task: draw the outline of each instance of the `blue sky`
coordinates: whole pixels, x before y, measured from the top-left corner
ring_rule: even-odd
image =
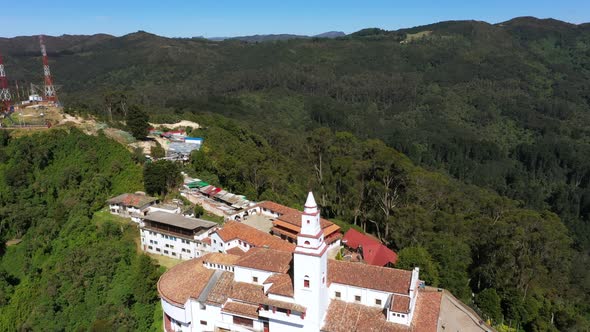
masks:
[[[590,1],[566,0],[489,0],[485,1],[425,0],[418,1],[378,0],[301,1],[281,0],[218,0],[214,1],[188,0],[162,0],[158,1],[114,0],[41,1],[37,0],[8,1],[3,7],[1,37],[43,34],[49,35],[106,33],[118,36],[141,30],[169,37],[182,37],[203,36],[207,37],[278,33],[315,34],[333,30],[349,33],[368,27],[377,27],[390,30],[421,25],[447,20],[473,19],[496,23],[520,16],[550,17],[574,23],[590,22]]]

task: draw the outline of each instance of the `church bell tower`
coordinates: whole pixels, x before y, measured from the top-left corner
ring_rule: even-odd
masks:
[[[320,221],[320,213],[312,193],[313,192],[309,192],[304,208],[301,223],[301,230],[297,237],[297,245],[294,254],[294,295],[296,303],[303,305],[307,308],[305,319],[305,325],[306,329],[315,330],[319,330],[323,324],[323,319],[329,303],[328,289],[327,284],[327,246],[325,243]]]

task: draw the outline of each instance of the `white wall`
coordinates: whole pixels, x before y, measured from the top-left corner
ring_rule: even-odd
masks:
[[[191,298],[190,302],[191,310],[193,314],[192,319],[192,327],[191,331],[214,331],[217,322],[221,320],[221,308],[216,306],[206,305],[201,306],[201,304]],[[207,323],[205,325],[201,324],[201,320]]]
[[[248,243],[244,241],[238,239],[234,239],[227,242],[224,242],[218,234],[214,232],[210,235],[211,241],[211,252],[220,252],[220,251],[224,253],[228,250],[237,247],[241,248],[244,251],[248,251],[252,246]]]
[[[234,266],[234,280],[237,282],[243,282],[262,285],[265,280],[273,274],[272,272],[265,271],[253,269],[238,266]],[[259,281],[255,282],[253,281],[253,277],[257,277]]]
[[[368,289],[361,288],[353,286],[340,284],[333,282],[329,288],[329,295],[331,299],[337,299],[346,302],[353,303],[359,303],[366,306],[372,306],[377,307],[384,308],[389,296],[391,293],[380,291]],[[361,301],[357,302],[355,299],[356,295],[361,296]],[[341,297],[338,299],[335,295],[336,291],[341,293]],[[377,299],[381,299],[381,304],[377,305],[375,301]]]
[[[197,246],[196,241],[167,235],[150,230],[144,229],[140,229],[141,249],[147,252],[167,256],[173,258],[185,260],[201,256],[202,253],[197,254]]]
[[[190,310],[185,310],[185,308],[178,307],[169,303],[165,300],[161,298],[161,303],[163,311],[170,317],[175,320],[184,323],[190,323],[191,319]]]

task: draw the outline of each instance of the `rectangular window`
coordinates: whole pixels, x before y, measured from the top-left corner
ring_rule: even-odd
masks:
[[[304,282],[304,286],[305,288],[309,288],[309,280],[305,279]]]
[[[357,295],[355,295],[355,302],[360,302],[361,300],[361,296]]]
[[[167,254],[169,253],[168,250],[164,250],[164,253]]]
[[[258,281],[258,277],[252,277],[253,282],[257,283]]]
[[[337,298],[341,298],[341,292],[336,291],[335,293],[335,297]]]
[[[236,324],[245,326],[249,327],[253,327],[253,321],[252,319],[242,318],[244,317],[233,316],[233,323]]]
[[[174,252],[172,252],[172,256],[176,256],[177,254]]]
[[[382,300],[380,299],[375,299],[375,304],[377,305],[381,305],[382,304]]]
[[[153,249],[153,247],[152,246],[148,246],[149,249]]]
[[[202,325],[207,325],[207,322],[203,320],[201,320],[200,323]]]
[[[160,248],[156,248],[156,251],[159,252],[161,251]]]

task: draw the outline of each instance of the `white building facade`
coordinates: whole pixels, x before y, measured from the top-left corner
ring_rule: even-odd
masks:
[[[206,240],[215,229],[217,224],[212,222],[200,219],[186,217],[182,215],[159,211],[154,211],[140,217],[140,237],[142,250],[149,253],[162,255],[178,259],[186,260],[200,257],[212,250],[207,240]]]
[[[158,283],[164,314],[164,330],[171,331],[330,331],[325,323],[339,313],[331,310],[332,304],[348,304],[375,311],[380,316],[378,324],[397,324],[402,330],[406,328],[410,331],[418,295],[417,291],[419,270],[407,271],[347,262],[328,260],[326,244],[320,223],[320,213],[313,196],[309,193],[302,216],[302,226],[293,253],[258,247],[252,248],[242,256],[214,253],[180,264],[162,275]]]

